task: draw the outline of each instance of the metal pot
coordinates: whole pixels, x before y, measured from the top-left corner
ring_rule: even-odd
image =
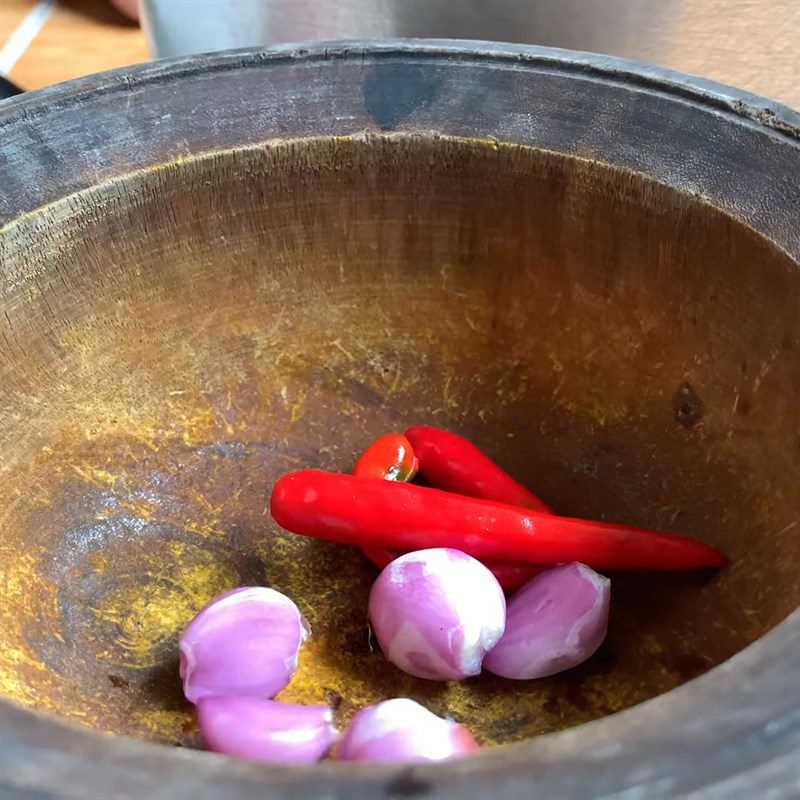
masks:
[[[509,41],[566,47],[643,57],[640,48],[648,46],[647,57],[656,61],[658,52],[665,49],[673,28],[686,16],[687,0],[665,0],[661,2],[642,2],[638,0],[607,0],[599,5],[591,0],[490,0],[338,0],[334,3],[322,0],[205,0],[200,6],[193,0],[142,0],[144,25],[153,51],[160,57],[195,54],[224,48],[351,38],[454,38]]]
[[[795,113],[761,98],[667,71],[598,56],[486,42],[344,42],[237,51],[136,67],[35,92],[0,104],[0,259],[0,390],[2,575],[6,602],[0,610],[1,792],[7,798],[577,797],[614,796],[790,797],[797,784],[799,623],[797,510],[800,506],[800,269],[800,121]],[[281,534],[263,512],[275,476],[300,464],[345,470],[371,435],[429,419],[472,436],[559,511],[672,529],[723,547],[732,566],[718,576],[614,576],[613,622],[606,648],[579,671],[520,685],[487,678],[446,688],[398,675],[367,647],[359,614],[373,575],[354,552]],[[175,676],[175,634],[208,597],[235,584],[268,583],[294,596],[317,633],[286,699],[329,701],[343,721],[362,703],[392,694],[412,695],[463,720],[494,748],[463,762],[411,767],[323,764],[304,769],[239,763],[190,749],[195,734]]]

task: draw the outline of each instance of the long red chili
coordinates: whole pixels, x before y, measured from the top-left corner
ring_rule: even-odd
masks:
[[[441,429],[429,426],[415,426],[408,429],[405,434],[419,462],[419,472],[434,487],[462,495],[528,508],[545,513],[553,513],[547,505],[504,471],[479,449],[465,438]]]
[[[408,550],[442,547],[456,548],[479,559],[545,564],[578,561],[600,570],[642,569],[665,570],[723,567],[727,561],[715,548],[690,539],[626,526],[561,517],[404,483],[365,479],[314,470],[303,470],[283,476],[275,485],[270,504],[272,516],[281,527],[298,534],[349,544]]]

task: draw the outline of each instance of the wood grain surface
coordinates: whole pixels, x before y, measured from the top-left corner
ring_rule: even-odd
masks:
[[[589,33],[561,30],[557,24],[536,43],[590,50],[645,61],[724,83],[774,99],[796,109],[800,107],[800,2],[796,0],[639,0],[632,13],[608,15],[599,10]],[[61,0],[56,10],[9,76],[27,90],[89,74],[147,60],[149,56],[143,32],[111,8],[108,0]],[[23,17],[35,4],[35,0],[0,0],[0,47]],[[332,0],[319,0],[321,14]],[[628,29],[623,36],[619,34],[620,19]],[[652,13],[641,12],[644,6],[651,6]],[[619,7],[625,0],[612,0]],[[565,0],[578,5],[582,0]],[[598,9],[606,4],[598,1]]]

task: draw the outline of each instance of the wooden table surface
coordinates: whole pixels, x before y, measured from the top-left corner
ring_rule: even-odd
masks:
[[[681,0],[674,3],[670,26],[659,25],[640,41],[628,46],[633,50],[611,54],[648,61],[715,80],[773,98],[796,109],[800,108],[800,0]],[[113,9],[107,0],[60,0],[46,24],[11,70],[9,77],[25,89],[34,89],[87,74],[147,60],[149,56],[145,39],[139,28]],[[0,0],[0,49],[6,43],[14,30],[36,4],[36,0]],[[637,0],[643,3],[667,0]]]
[[[136,24],[128,21],[105,0],[60,0],[46,23],[11,70],[8,77],[24,89],[34,89],[93,73],[148,60],[150,56],[143,33]],[[36,0],[0,0],[0,49],[22,20],[36,6]]]

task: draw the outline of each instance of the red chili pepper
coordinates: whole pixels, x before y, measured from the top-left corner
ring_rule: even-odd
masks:
[[[381,570],[382,570],[398,556],[389,550],[377,547],[373,547],[363,546],[362,551],[367,558],[376,566]]]
[[[420,473],[433,487],[458,494],[528,508],[545,513],[553,513],[548,506],[510,476],[467,439],[444,430],[429,426],[414,426],[407,430],[405,436],[410,443],[419,462]]]
[[[418,461],[407,438],[401,434],[389,434],[375,440],[362,454],[356,464],[353,473],[356,477],[404,481],[411,481],[418,470]],[[397,556],[389,550],[365,546],[362,551],[380,570],[384,568]]]
[[[357,477],[379,478],[407,482],[412,480],[417,471],[418,463],[414,450],[406,437],[399,434],[389,434],[378,439],[367,448],[359,459],[353,473]],[[522,586],[542,570],[525,565],[490,562],[485,564],[495,576],[503,589],[508,592],[514,591]],[[380,569],[384,568],[400,554],[377,547],[362,547],[362,553]]]
[[[546,513],[552,513],[551,508],[510,476],[467,439],[447,431],[430,426],[413,426],[406,431],[406,438],[410,442],[419,461],[420,472],[433,487],[459,494],[527,508]],[[535,567],[513,564],[490,562],[488,566],[506,591],[513,591],[522,586],[541,571]]]
[[[286,529],[298,534],[347,544],[403,550],[449,547],[461,550],[479,559],[541,564],[578,561],[599,570],[624,570],[639,569],[666,570],[723,567],[727,560],[713,547],[687,538],[619,525],[561,517],[493,502],[460,496],[439,490],[390,481],[370,480],[314,470],[303,470],[283,476],[274,487],[270,505],[273,518]]]

